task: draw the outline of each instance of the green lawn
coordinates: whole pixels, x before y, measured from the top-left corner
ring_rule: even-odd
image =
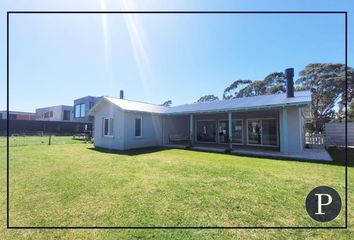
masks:
[[[89,144],[72,140],[76,145],[64,140],[64,144],[29,144],[10,147],[11,191],[10,198],[11,226],[176,226],[344,226],[344,210],[336,220],[329,223],[318,223],[309,218],[303,206],[307,193],[316,186],[323,185],[332,186],[342,195],[344,204],[344,167],[339,164],[326,164],[276,160],[179,150],[152,149],[148,151],[112,152],[97,151]],[[348,230],[97,230],[7,230],[2,220],[0,239],[144,239],[148,238],[161,239],[213,239],[248,238],[259,239],[290,238],[349,239],[354,237],[354,230]],[[1,217],[5,221],[6,163],[1,161]],[[349,221],[353,222],[354,187],[349,187]],[[349,182],[354,181],[354,169],[349,167]],[[5,160],[6,147],[0,147],[1,159]],[[331,150],[335,156],[342,159],[343,153]],[[336,159],[335,163],[343,162],[341,159]]]

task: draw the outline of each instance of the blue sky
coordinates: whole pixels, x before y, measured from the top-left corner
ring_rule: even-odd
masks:
[[[89,95],[119,97],[119,89],[124,89],[126,99],[157,103],[171,99],[174,105],[193,102],[205,94],[214,94],[221,97],[224,89],[235,80],[240,79],[260,80],[273,71],[282,71],[288,67],[294,67],[297,73],[309,63],[324,62],[344,63],[344,17],[340,15],[12,15],[10,21],[10,110],[34,111],[35,108],[61,104],[72,105],[73,99]],[[285,4],[281,1],[240,1],[169,1],[168,4],[162,1],[116,1],[79,1],[74,4],[70,1],[53,2],[49,5],[48,1],[17,1],[15,5],[9,1],[1,4],[1,58],[0,109],[6,109],[6,11],[11,10],[345,10],[349,12],[349,40],[353,34],[350,17],[354,9],[343,1],[322,1],[320,6],[317,1],[290,1]],[[353,60],[349,50],[349,65]]]

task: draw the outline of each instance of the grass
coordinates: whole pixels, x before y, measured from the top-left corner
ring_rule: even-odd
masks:
[[[344,210],[335,221],[328,223],[318,223],[309,218],[304,207],[304,203],[307,193],[316,186],[323,185],[333,186],[344,199],[344,167],[340,166],[343,161],[343,153],[332,148],[330,152],[336,159],[333,164],[286,161],[179,150],[151,149],[147,151],[109,152],[94,149],[92,145],[80,142],[76,144],[59,144],[49,145],[31,144],[10,148],[10,209],[12,226],[173,226],[344,226]],[[242,239],[246,238],[259,239],[289,238],[296,239],[349,239],[354,237],[354,229],[342,230],[98,230],[7,230],[2,220],[0,239],[144,239],[148,238],[161,239]],[[1,161],[1,218],[5,221],[6,163]],[[354,217],[352,207],[354,190],[349,184],[349,221],[353,223]],[[349,167],[349,182],[354,181],[354,169]],[[5,159],[5,148],[0,148],[1,158]]]

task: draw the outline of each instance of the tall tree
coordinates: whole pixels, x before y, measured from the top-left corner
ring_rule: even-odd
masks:
[[[161,106],[170,107],[172,104],[172,100],[168,100],[166,101],[162,104],[161,105]]]
[[[303,87],[303,89],[310,90],[312,94],[312,101],[311,105],[313,119],[312,120],[312,125],[316,132],[323,130],[324,123],[334,118],[335,116],[334,106],[338,101],[342,104],[345,104],[345,64],[318,63],[307,65],[299,74],[299,78],[295,83]],[[353,69],[348,67],[348,102],[353,98],[352,90],[349,90],[349,86],[353,87]]]
[[[262,80],[253,80],[255,81],[248,80],[238,80],[234,82],[228,87],[225,90],[223,95],[224,99],[236,98],[241,97],[245,97],[261,95],[266,95],[280,93],[285,92],[285,78],[284,73],[280,72],[275,72],[268,75]]]
[[[247,85],[253,82],[251,81],[253,80],[236,80],[229,86],[225,89],[223,95],[223,99],[230,99],[236,97],[238,93],[238,88],[240,88],[242,86]]]
[[[197,100],[198,103],[205,102],[216,101],[220,99],[216,96],[211,94],[210,95],[206,95],[201,97]]]

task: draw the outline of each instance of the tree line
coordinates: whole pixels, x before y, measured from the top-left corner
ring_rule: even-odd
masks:
[[[307,125],[308,131],[322,131],[325,123],[331,121],[336,121],[340,122],[345,121],[345,104],[346,106],[345,95],[346,84],[345,77],[345,64],[321,63],[314,63],[307,65],[304,69],[299,72],[299,78],[295,80],[295,91],[309,90],[312,94],[311,111],[312,117],[310,121]],[[269,74],[262,80],[239,79],[227,86],[222,94],[222,99],[226,100],[230,99],[262,95],[268,95],[282,93],[286,92],[286,79],[283,72],[274,72]],[[354,69],[348,66],[347,71],[347,79],[348,121],[354,121]],[[219,100],[218,96],[212,94],[208,94],[199,98],[196,102],[200,103]],[[169,100],[162,105],[166,106],[170,106],[173,102]],[[338,109],[335,109],[336,104]]]

